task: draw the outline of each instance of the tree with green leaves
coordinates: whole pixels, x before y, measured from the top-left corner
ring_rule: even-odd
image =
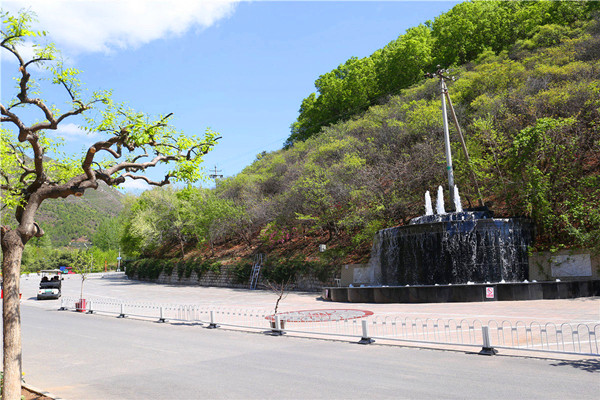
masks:
[[[183,260],[185,253],[185,247],[191,237],[187,233],[188,226],[192,224],[189,214],[185,214],[184,205],[172,187],[167,187],[145,192],[132,203],[124,215],[125,222],[121,242],[125,251],[129,254],[149,254],[160,249],[160,247],[168,243],[176,244],[181,252]]]
[[[4,222],[1,229],[2,265],[4,292],[3,310],[4,332],[4,370],[3,399],[20,399],[21,359],[21,348],[19,294],[19,275],[23,251],[28,240],[45,235],[42,226],[36,222],[36,213],[43,201],[82,195],[88,189],[96,189],[101,181],[111,186],[123,184],[126,179],[143,180],[154,186],[162,186],[174,182],[192,182],[200,177],[199,166],[204,156],[215,144],[218,138],[216,133],[208,130],[202,135],[190,136],[178,131],[169,123],[172,113],[156,117],[152,117],[113,100],[109,91],[100,91],[89,94],[84,91],[79,79],[80,70],[65,67],[54,45],[45,41],[45,32],[31,30],[35,16],[29,11],[14,16],[2,11],[2,29],[0,33],[0,49],[16,61],[17,94],[10,102],[1,104],[0,177],[2,207],[4,211],[14,212],[14,220]],[[58,154],[61,143],[48,135],[48,131],[55,130],[65,121],[82,120],[86,130],[101,135],[102,139],[92,144],[82,156],[47,157]],[[38,96],[41,87],[31,74],[47,71],[51,74],[51,83],[63,89],[68,111],[59,111],[60,100],[51,104]],[[164,179],[156,181],[149,178],[147,172],[160,165],[167,165]],[[23,45],[33,43],[33,55],[31,59],[24,58]],[[26,122],[33,115],[37,122],[30,125]]]

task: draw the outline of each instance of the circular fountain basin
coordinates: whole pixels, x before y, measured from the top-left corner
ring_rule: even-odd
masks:
[[[458,213],[420,217],[418,221],[409,225],[381,230],[376,235],[370,264],[374,266],[377,283],[390,286],[466,284],[470,282],[478,283],[487,282],[521,282],[528,279],[528,246],[533,242],[534,228],[530,220],[518,218],[486,218],[472,212]]]

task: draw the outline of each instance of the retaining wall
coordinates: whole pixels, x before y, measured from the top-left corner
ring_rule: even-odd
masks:
[[[209,287],[248,288],[249,288],[249,282],[241,283],[236,283],[236,277],[234,273],[234,266],[221,265],[219,273],[211,271],[204,272],[199,278],[194,270],[188,278],[184,275],[180,277],[177,267],[173,268],[172,273],[169,275],[163,271],[156,280],[145,278],[141,280],[137,274],[132,279],[172,285],[195,285]],[[290,286],[291,290],[315,292],[320,292],[323,287],[332,285],[332,282],[323,283],[313,276],[299,276]],[[257,287],[261,289],[266,282],[261,278]]]

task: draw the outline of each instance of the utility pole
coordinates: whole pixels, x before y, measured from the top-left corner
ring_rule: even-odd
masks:
[[[455,80],[455,78],[447,75],[447,70],[443,69],[442,70],[438,64],[437,71],[433,73],[428,73],[424,76],[431,78],[439,78],[440,82],[441,95],[442,99],[442,108],[444,131],[446,156],[447,162],[447,167],[450,195],[450,203],[454,205],[454,179],[452,162],[450,144],[446,105],[446,100],[448,101],[453,119],[466,159],[473,181],[480,205],[484,205],[483,199],[481,195],[476,175],[470,165],[470,159],[463,135],[458,122],[452,102],[449,95],[446,80]]]
[[[211,169],[212,174],[209,175],[209,177],[215,180],[215,186],[216,184],[218,179],[224,178],[223,177],[223,175],[218,173],[223,171],[221,170],[217,170],[216,164],[214,167],[214,171],[212,170]]]

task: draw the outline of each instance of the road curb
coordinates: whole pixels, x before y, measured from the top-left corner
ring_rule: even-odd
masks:
[[[66,400],[63,398],[61,398],[50,393],[46,391],[44,391],[40,389],[25,383],[22,383],[22,387],[30,391],[39,395],[48,397],[55,400]]]

